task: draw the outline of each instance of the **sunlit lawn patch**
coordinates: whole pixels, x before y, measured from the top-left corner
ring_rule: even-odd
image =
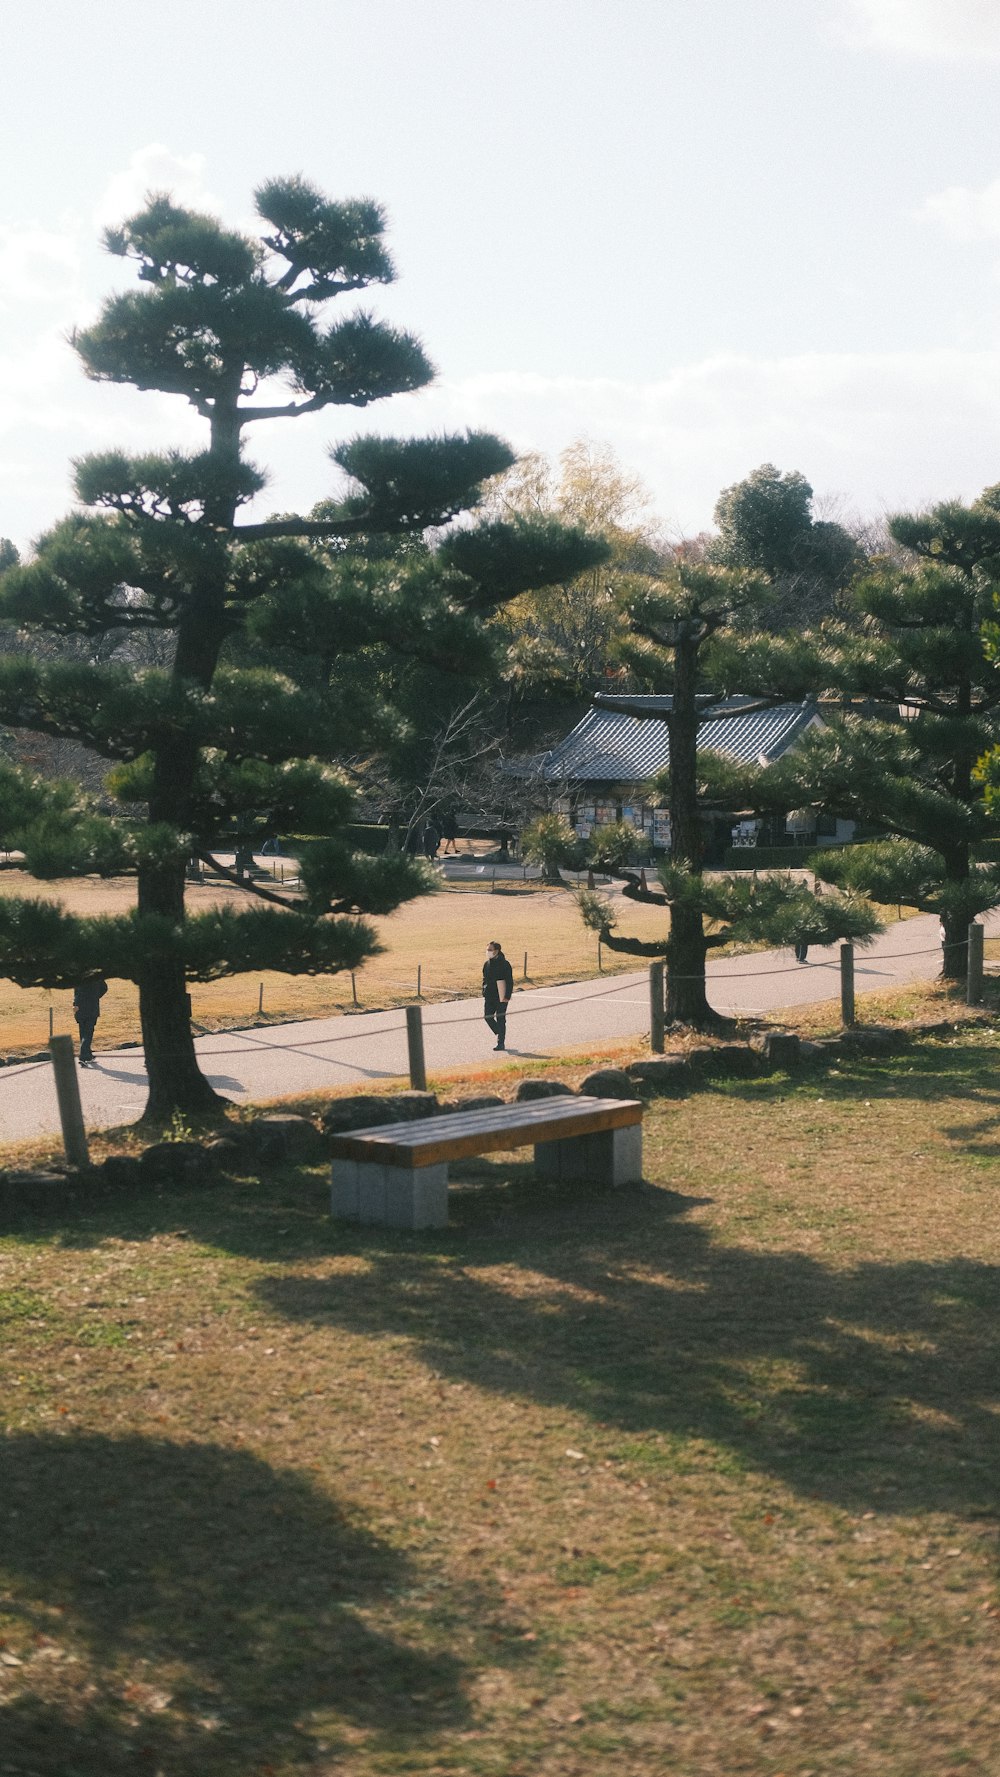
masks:
[[[625,1194],[539,1185],[522,1155],[461,1171],[450,1230],[418,1237],[331,1224],[320,1168],[82,1208],[61,1225],[29,1220],[0,1242],[4,1415],[0,1637],[0,1763],[19,1773],[375,1774],[768,1773],[909,1777],[995,1770],[998,1738],[996,1520],[1000,1448],[997,1038],[977,1031],[888,1063],[842,1064],[836,1073],[735,1083],[648,1111],[646,1189]]]

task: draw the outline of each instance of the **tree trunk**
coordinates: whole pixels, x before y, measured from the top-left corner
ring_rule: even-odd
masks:
[[[217,1094],[199,1068],[191,1029],[189,996],[183,966],[166,964],[153,969],[140,980],[140,1017],[146,1066],[149,1082],[149,1094],[141,1122],[159,1124],[168,1123],[175,1113],[200,1117],[221,1113],[227,1101]]]
[[[140,1015],[149,1091],[142,1122],[164,1123],[175,1114],[200,1116],[221,1112],[227,1100],[217,1095],[199,1068],[190,1021],[190,1000],[182,961],[153,963],[139,978]],[[227,629],[225,606],[228,565],[227,544],[221,539],[202,556],[193,597],[178,630],[172,677],[210,689]],[[190,823],[191,799],[199,758],[198,743],[179,735],[169,744],[156,747],[149,815],[151,823],[165,823],[183,833]],[[205,519],[224,535],[232,527],[236,509],[236,485],[240,456],[240,430],[237,408],[239,377],[235,376],[227,396],[219,395],[214,404],[210,453],[217,467],[233,477],[228,488],[224,472],[212,499],[206,503]],[[140,864],[138,875],[138,912],[162,916],[179,931],[185,921],[185,862],[179,859]]]
[[[668,1023],[681,1023],[704,1029],[720,1021],[709,1004],[706,995],[705,969],[706,943],[701,912],[690,908],[675,906],[671,910],[667,958],[666,1018]]]
[[[965,908],[942,912],[941,922],[944,930],[942,966],[942,978],[947,981],[958,983],[966,980],[968,961],[968,927],[970,916]],[[945,855],[945,877],[950,884],[967,884],[970,874],[969,849],[967,845],[952,849]]]
[[[697,690],[699,649],[702,638],[697,626],[680,621],[674,648],[674,692],[668,720],[671,839],[671,861],[691,877],[700,877],[702,834],[698,803],[697,744],[699,717]],[[667,961],[666,1020],[703,1028],[719,1021],[706,998],[705,973],[706,942],[702,912],[694,906],[671,905]]]

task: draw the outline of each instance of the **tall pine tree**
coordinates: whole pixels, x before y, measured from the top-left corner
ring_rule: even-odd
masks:
[[[812,806],[872,824],[892,837],[823,861],[827,876],[886,901],[908,901],[939,912],[944,930],[944,976],[960,980],[965,972],[968,922],[1000,898],[1000,869],[977,861],[977,849],[995,830],[995,818],[984,799],[977,762],[1000,743],[1000,669],[995,644],[995,603],[1000,582],[1000,488],[990,488],[972,505],[947,501],[922,514],[894,516],[888,525],[894,541],[910,553],[907,566],[886,562],[853,586],[854,624],[827,630],[817,661],[820,682],[840,693],[846,708],[825,730],[808,735],[801,749],[774,774],[771,788],[791,806]]]
[[[85,920],[30,898],[0,904],[0,968],[20,985],[68,986],[94,972],[136,980],[150,1089],[146,1118],[213,1111],[219,1101],[198,1067],[189,1022],[188,982],[251,969],[315,972],[357,966],[378,944],[364,913],[384,913],[421,890],[419,871],[399,857],[377,860],[354,855],[342,834],[351,796],[331,760],[391,733],[399,718],[385,702],[294,682],[274,670],[226,665],[226,649],[258,619],[263,634],[285,610],[284,638],[292,648],[352,651],[393,627],[439,659],[469,659],[483,618],[510,596],[584,568],[602,553],[587,537],[546,525],[495,523],[458,529],[410,576],[338,573],[309,546],[360,546],[382,534],[415,536],[474,508],[484,480],[510,466],[514,456],[499,439],[482,433],[411,440],[360,435],[330,451],[348,486],[316,514],[249,521],[240,513],[266,480],[244,453],[246,428],[335,406],[357,407],[428,384],[434,373],[419,342],[361,309],[325,323],[326,304],[393,278],[382,210],[373,201],[331,202],[300,178],[270,180],[256,195],[260,237],[234,232],[159,195],[105,238],[110,251],[136,265],[139,285],[107,300],[98,321],[73,340],[89,377],[186,398],[208,426],[206,449],[132,457],[115,450],[78,461],[75,490],[83,507],[42,538],[31,562],[9,568],[0,587],[0,622],[68,636],[133,630],[167,632],[175,642],[170,668],[140,671],[21,655],[0,661],[0,722],[82,741],[117,765],[109,780],[121,809],[110,816],[13,770],[6,787],[29,865],[41,876],[135,865],[138,901],[132,915]],[[251,820],[316,836],[294,904],[185,915],[185,859],[227,823]]]
[[[581,896],[583,916],[610,949],[629,954],[666,957],[666,1018],[700,1028],[718,1022],[706,995],[706,957],[710,950],[736,940],[828,943],[839,937],[865,938],[879,928],[870,908],[829,897],[818,902],[794,880],[780,876],[757,884],[740,878],[707,878],[703,869],[704,812],[708,807],[739,808],[751,804],[767,772],[739,767],[719,755],[698,751],[699,730],[705,722],[723,720],[802,695],[816,666],[809,644],[735,632],[733,624],[750,625],[766,611],[770,588],[760,574],[678,561],[669,577],[628,601],[634,639],[627,651],[636,674],[653,690],[670,693],[670,704],[663,716],[669,736],[669,764],[656,788],[668,798],[671,830],[670,853],[658,869],[660,889],[650,889],[639,874],[622,870],[625,898],[669,908],[669,927],[662,942],[633,939],[615,931],[604,904],[591,896]],[[754,695],[736,704],[733,697],[744,691],[743,662],[751,658]],[[620,706],[634,715],[631,703]]]

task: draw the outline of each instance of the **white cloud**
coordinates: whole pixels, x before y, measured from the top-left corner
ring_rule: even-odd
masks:
[[[812,354],[766,359],[724,354],[678,368],[657,381],[639,382],[501,373],[442,383],[419,395],[395,398],[366,412],[330,410],[293,423],[274,421],[251,428],[249,453],[272,477],[255,511],[302,510],[334,490],[335,474],[325,452],[329,442],[362,429],[416,435],[471,426],[498,432],[520,450],[539,449],[554,455],[580,435],[609,442],[626,466],[639,472],[653,491],[655,512],[670,535],[690,535],[710,526],[718,492],[766,460],[806,474],[820,498],[841,495],[845,509],[873,516],[951,497],[970,499],[1000,479],[1000,351],[945,350],[886,354]],[[85,383],[68,348],[55,355],[51,341],[26,360],[0,359],[0,412],[6,407],[12,427],[0,440],[0,532],[23,545],[67,508],[69,458],[117,444],[134,451],[196,445],[204,436],[202,424],[182,400]]]
[[[959,60],[966,58],[1000,59],[1000,7],[997,0],[840,0],[841,13],[835,24],[838,34],[854,47],[880,49],[927,59]]]
[[[964,186],[952,186],[928,197],[916,213],[917,219],[938,225],[951,239],[964,242],[1000,239],[1000,177],[978,190]]]
[[[126,167],[111,178],[93,212],[93,220],[99,227],[117,223],[143,206],[147,193],[154,191],[168,191],[180,204],[213,212],[223,207],[204,186],[205,158],[202,154],[177,155],[161,143],[151,143],[135,151]]]
[[[60,302],[77,289],[80,273],[79,232],[71,220],[61,232],[30,224],[22,227],[0,225],[0,304],[5,310],[23,301],[32,304]]]
[[[506,434],[517,448],[555,452],[581,434],[608,440],[626,465],[639,471],[652,488],[656,509],[671,530],[688,535],[708,526],[719,491],[765,460],[806,474],[820,495],[841,494],[849,508],[872,514],[953,496],[971,498],[1000,478],[1000,353],[945,350],[922,353],[870,354],[811,354],[769,360],[722,355],[686,366],[651,384],[495,375],[437,387],[407,410],[399,402],[385,427],[482,426]]]

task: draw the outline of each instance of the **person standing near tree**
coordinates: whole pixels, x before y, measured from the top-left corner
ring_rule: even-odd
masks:
[[[498,942],[494,941],[488,943],[483,971],[484,1020],[497,1037],[495,1049],[502,1052],[505,1048],[507,1009],[513,988],[513,974],[511,965]]]
[[[108,991],[107,982],[102,978],[93,978],[78,984],[73,993],[73,1009],[80,1035],[79,1061],[81,1066],[90,1066],[93,1060],[92,1045],[95,1028],[100,1014],[100,1001]]]
[[[444,841],[444,855],[448,855],[450,847],[451,854],[457,855],[457,840],[458,834],[457,819],[454,810],[448,810],[443,816],[441,826],[442,837]]]

